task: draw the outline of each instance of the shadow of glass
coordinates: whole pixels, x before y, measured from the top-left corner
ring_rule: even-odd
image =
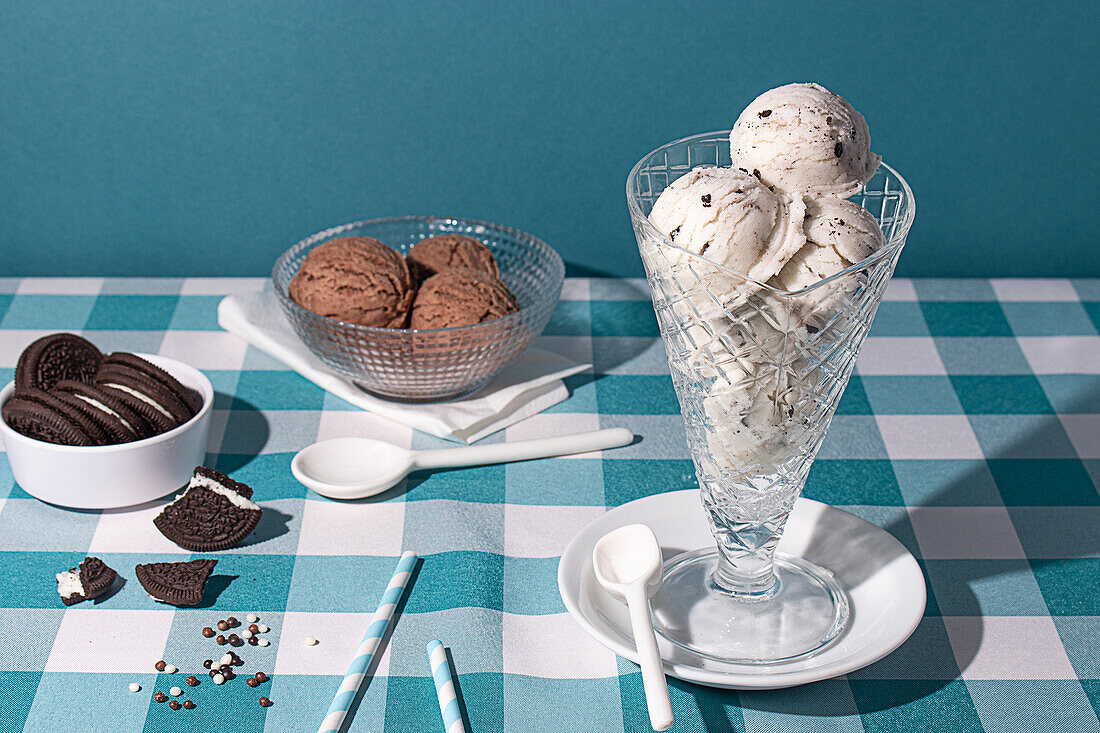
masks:
[[[1028,565],[1032,571],[1100,553],[1100,532],[1085,532],[1051,539],[1059,548],[1057,556],[1029,557],[1020,563],[955,560],[957,586],[951,587],[951,616],[969,620],[949,639],[939,616],[932,587],[928,587],[930,608],[934,615],[928,615],[913,636],[884,659],[850,675],[854,679],[904,679],[906,684],[894,686],[894,696],[870,703],[860,700],[860,712],[872,712],[907,704],[936,693],[959,678],[976,657],[984,636],[983,609],[972,587],[980,581]],[[904,539],[913,535],[912,524],[927,526],[935,517],[935,509],[946,507],[965,507],[973,504],[974,486],[988,484],[988,468],[983,463],[932,493],[923,504],[911,508],[884,528],[893,536]],[[848,586],[855,587],[885,565],[886,559],[874,556],[879,550],[873,546],[853,548],[846,537],[831,533],[827,522],[817,526],[811,542],[820,552],[833,553],[843,561],[833,567]],[[1000,448],[986,460],[1064,460],[1064,455],[1045,455],[1046,447],[1069,444],[1068,438],[1056,414]],[[835,706],[821,705],[820,697],[816,698],[817,709],[810,713],[798,704],[800,691],[808,695],[812,685],[755,697],[746,707],[764,711],[823,716],[852,715],[851,702],[838,699]],[[1023,508],[1017,500],[1007,505],[1016,533],[1029,518],[1028,507],[1059,507],[1071,511],[1072,504],[1064,504],[1064,500],[1078,495],[1065,487],[1045,486],[1035,490],[1043,492],[1042,500]],[[1095,387],[1063,413],[1076,413],[1100,399],[1100,378]],[[977,528],[970,537],[976,559],[984,556],[980,545],[988,535]],[[929,679],[913,679],[916,674],[926,674]],[[1003,497],[1006,486],[998,485]],[[1035,536],[1043,529],[1036,527]]]

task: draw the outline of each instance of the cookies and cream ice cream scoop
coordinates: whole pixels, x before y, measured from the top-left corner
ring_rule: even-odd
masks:
[[[886,243],[880,225],[866,209],[852,201],[834,198],[822,198],[807,201],[807,214],[804,227],[807,242],[780,271],[776,279],[782,288],[789,291],[796,291],[839,273],[869,257]]]
[[[755,176],[733,168],[702,166],[694,169],[671,183],[661,194],[653,206],[649,218],[654,227],[680,248],[762,283],[774,276],[806,242],[801,226],[805,207],[800,196],[790,201],[772,191]]]
[[[858,191],[873,175],[882,158],[871,152],[868,126],[862,115],[841,97],[816,84],[797,83],[783,86],[765,92],[752,101],[736,120],[730,135],[732,166],[751,173],[756,172],[763,182],[787,193],[800,192],[815,195],[849,196]]]

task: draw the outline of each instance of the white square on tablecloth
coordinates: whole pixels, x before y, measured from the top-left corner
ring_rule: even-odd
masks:
[[[971,425],[965,415],[876,415],[875,419],[890,458],[895,460],[904,459],[980,459],[984,457],[979,443]]]
[[[1051,618],[1046,616],[990,617],[969,616],[965,617],[944,617],[943,619],[963,680],[1010,680],[1073,679],[1077,678]]]
[[[615,655],[581,630],[574,619],[567,614],[541,615],[519,615],[505,613],[503,617],[504,673],[559,679],[592,679],[618,676]]]
[[[34,341],[44,336],[54,333],[54,331],[37,329],[2,329],[0,333],[0,368],[14,369],[18,362],[19,357],[27,346]]]
[[[405,501],[353,503],[306,499],[303,504],[300,537],[297,551],[298,555],[345,555],[400,556],[404,529]]]
[[[595,413],[539,413],[507,428],[505,432],[505,441],[510,442],[531,439],[544,438],[596,430],[600,430],[600,416]],[[601,450],[564,457],[571,458],[601,458]]]
[[[154,525],[153,520],[162,510],[164,506],[175,498],[179,494],[174,494],[136,509],[103,510],[88,550],[89,554],[130,553],[169,554],[191,555],[190,551],[180,547],[164,536]]]
[[[443,552],[468,551],[501,554],[504,550],[504,505],[497,503],[468,502],[445,499],[434,499],[407,502],[405,510],[405,529],[417,554],[424,556]]]
[[[248,344],[235,335],[220,331],[188,331],[170,330],[165,332],[158,354],[181,361],[199,369],[230,370],[241,370]]]
[[[590,298],[590,282],[588,278],[566,278],[563,283],[560,300],[567,301],[588,301]]]
[[[275,642],[278,647],[274,672],[280,674],[321,675],[343,676],[361,642],[363,634],[371,623],[372,613],[321,613],[288,611],[283,616],[279,637]],[[390,645],[383,649],[375,674],[385,676],[389,673]],[[316,646],[306,646],[305,637],[313,637],[319,641]]]
[[[869,337],[864,340],[857,362],[857,369],[860,375],[946,375],[946,369],[936,348],[934,340],[929,337]]]
[[[551,336],[541,335],[534,340],[531,347],[552,353],[570,360],[578,364],[591,364],[593,360],[593,341],[591,336]]]
[[[208,278],[188,278],[184,280],[180,291],[180,295],[224,295],[251,292],[262,292],[269,280],[261,277],[243,278],[232,278],[210,277]]]
[[[543,506],[508,504],[505,508],[505,538],[504,553],[510,557],[537,558],[559,557],[575,535],[592,521],[606,512],[605,507],[575,506]]]
[[[1038,375],[1051,374],[1074,374],[1095,375],[1100,374],[1100,336],[1043,336],[1039,337],[1018,337],[1017,341],[1033,372]]]
[[[1059,416],[1063,426],[1079,457],[1083,459],[1100,459],[1100,415],[1094,414],[1068,414]]]
[[[888,284],[883,297],[883,301],[895,301],[914,302],[919,300],[912,280],[907,278],[893,278]]]
[[[98,277],[54,277],[42,278],[28,277],[21,280],[16,294],[23,295],[66,295],[70,296],[85,295],[99,295],[103,286],[104,278]]]
[[[379,440],[407,449],[411,448],[413,429],[409,427],[380,416],[356,408],[351,410],[325,410],[321,415],[316,440],[321,441],[345,437],[361,437]]]
[[[174,610],[112,610],[104,608],[71,608],[63,617],[45,668],[45,672],[96,672],[101,673],[120,672],[147,673],[162,656],[172,623]]]
[[[908,507],[908,514],[924,559],[1023,559],[1025,554],[1008,513],[1004,507]]]
[[[1069,279],[1017,278],[1011,279],[991,279],[990,283],[1000,302],[1063,302],[1068,301],[1079,302],[1079,298],[1076,290]]]

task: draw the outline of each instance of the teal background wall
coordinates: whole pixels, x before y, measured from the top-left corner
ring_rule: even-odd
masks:
[[[406,214],[449,214],[503,222],[542,236],[562,253],[573,274],[641,274],[624,203],[623,181],[634,161],[673,137],[730,126],[743,106],[767,88],[792,81],[818,81],[848,98],[869,120],[874,148],[907,177],[916,193],[919,213],[900,271],[913,276],[1100,276],[1095,219],[1098,162],[1097,3],[979,3],[635,2],[411,2],[234,0],[230,2],[3,2],[0,32],[0,275],[262,275],[285,247],[313,231],[360,218]]]

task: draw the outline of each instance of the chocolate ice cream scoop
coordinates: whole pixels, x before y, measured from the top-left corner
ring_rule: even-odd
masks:
[[[301,306],[319,315],[365,326],[399,328],[405,325],[415,292],[410,274],[404,259],[398,252],[369,236],[335,238],[312,249],[289,285],[289,296]]]
[[[499,277],[498,268],[490,249],[477,240],[467,236],[456,234],[444,234],[424,239],[412,246],[406,258],[409,268],[415,282],[421,283],[428,278],[445,270],[457,268],[467,268],[482,271],[495,277]]]
[[[446,270],[427,279],[422,285],[413,304],[410,327],[416,329],[442,328],[477,324],[505,316],[519,310],[518,302],[504,283],[497,278],[478,270],[466,268]]]

